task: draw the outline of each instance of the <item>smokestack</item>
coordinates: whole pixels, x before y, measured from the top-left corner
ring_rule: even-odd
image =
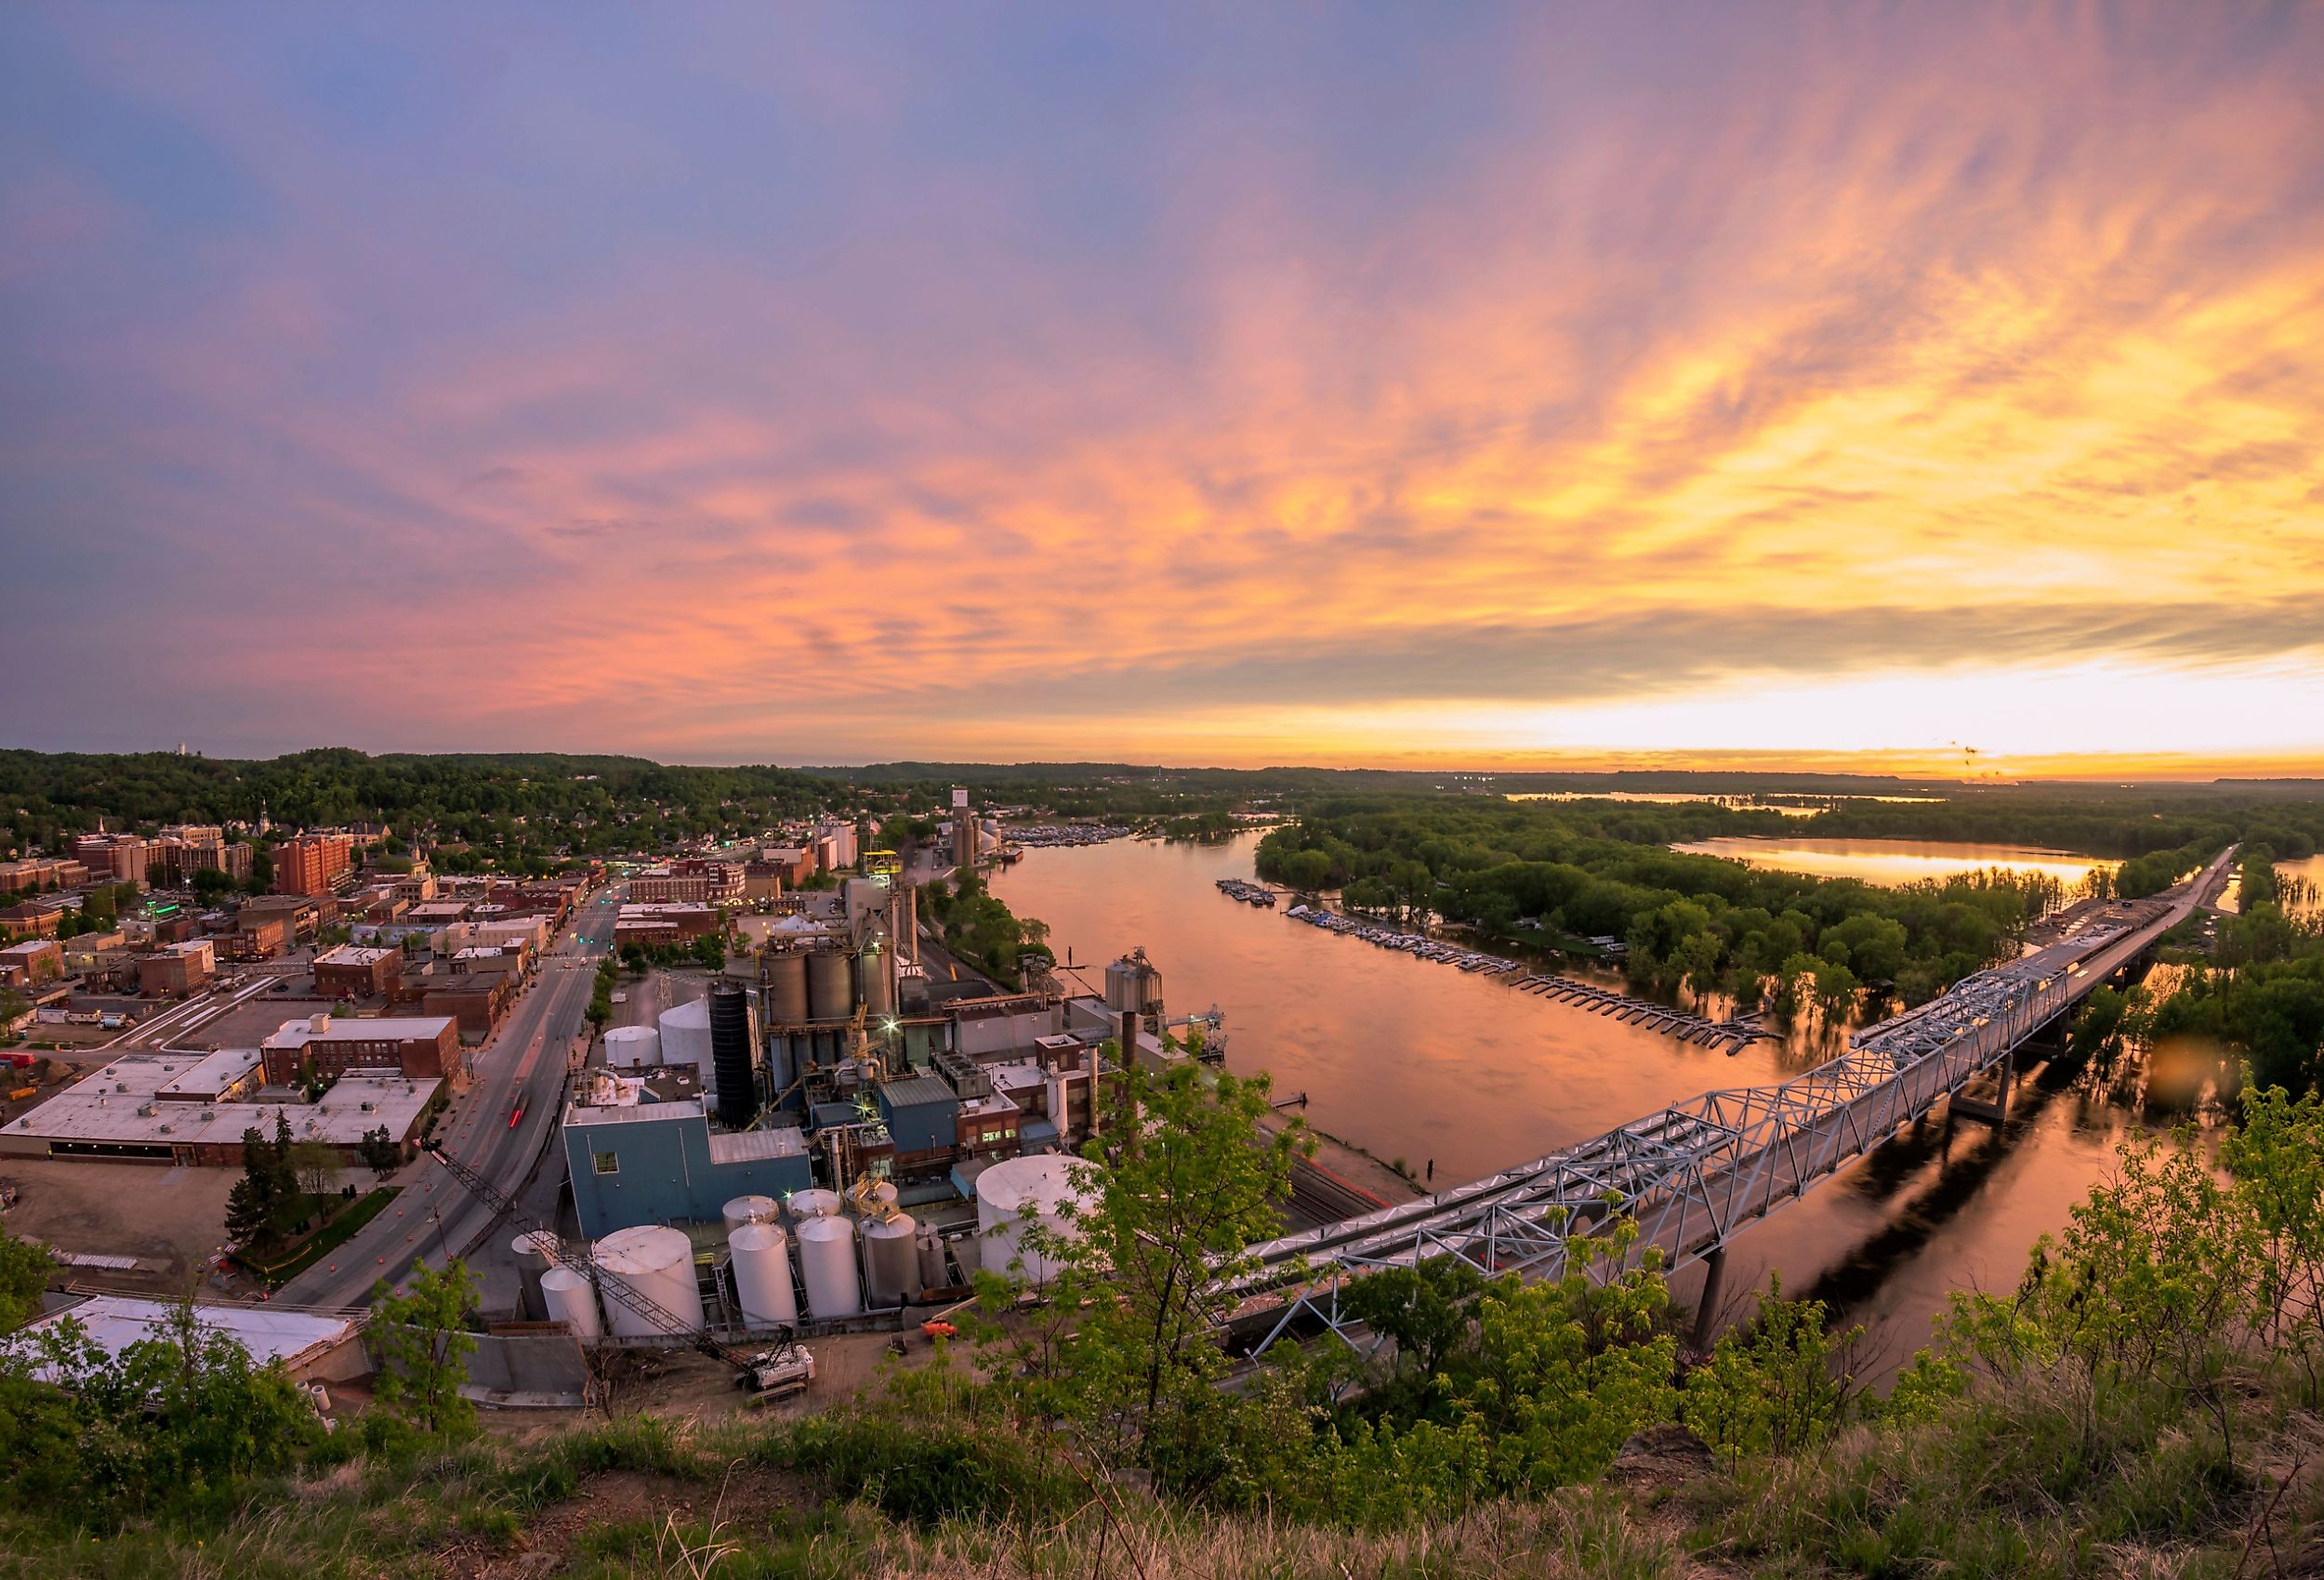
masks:
[[[1089,1049],[1087,1061],[1089,1081],[1089,1135],[1093,1139],[1100,1135],[1102,1127],[1100,1088],[1101,1050],[1098,1045],[1092,1044]]]

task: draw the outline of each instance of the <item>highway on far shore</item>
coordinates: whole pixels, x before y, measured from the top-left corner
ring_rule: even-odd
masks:
[[[518,1196],[544,1150],[555,1139],[572,1056],[583,1048],[596,963],[611,951],[614,917],[624,889],[616,885],[585,898],[541,962],[537,974],[492,1040],[469,1054],[474,1080],[469,1091],[456,1095],[435,1131],[437,1142],[512,1196]],[[285,1284],[273,1297],[277,1302],[334,1310],[364,1306],[378,1281],[399,1286],[423,1255],[432,1268],[469,1251],[492,1225],[497,1210],[472,1196],[433,1159],[424,1156],[402,1168],[393,1178],[403,1190],[387,1209],[323,1261]]]

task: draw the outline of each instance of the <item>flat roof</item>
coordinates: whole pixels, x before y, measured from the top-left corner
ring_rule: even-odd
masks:
[[[195,1303],[194,1318],[202,1327],[230,1336],[241,1344],[258,1366],[278,1361],[288,1366],[317,1352],[325,1351],[352,1337],[356,1324],[349,1319],[284,1309]],[[26,1342],[26,1336],[72,1318],[90,1339],[112,1356],[118,1357],[131,1345],[150,1338],[167,1337],[177,1307],[171,1302],[113,1295],[97,1295],[33,1321],[12,1343]],[[48,1377],[45,1367],[34,1375]]]
[[[795,1126],[779,1126],[745,1132],[720,1132],[710,1136],[708,1145],[710,1162],[719,1165],[806,1155],[807,1146],[804,1133]]]
[[[957,1106],[960,1100],[950,1086],[933,1075],[917,1075],[883,1082],[878,1088],[880,1100],[894,1108],[908,1108],[941,1104]]]
[[[182,1100],[191,1098],[211,1099],[240,1082],[262,1062],[262,1053],[257,1048],[221,1048],[198,1060],[182,1073],[154,1088],[158,1095]]]
[[[616,1125],[632,1123],[693,1120],[707,1121],[700,1100],[696,1099],[656,1102],[642,1101],[626,1105],[592,1105],[575,1102],[567,1106],[563,1122],[567,1126]]]
[[[212,1054],[137,1053],[123,1056],[8,1125],[1,1134],[61,1141],[102,1141],[165,1144],[238,1140],[244,1129],[254,1127],[271,1136],[278,1114],[287,1118],[294,1139],[319,1139],[350,1146],[381,1124],[401,1139],[442,1083],[383,1070],[350,1070],[317,1103],[156,1101],[164,1086],[182,1078],[207,1079],[196,1071],[218,1057]]]
[[[457,1023],[450,1017],[350,1017],[325,1016],[326,1027],[318,1031],[313,1024],[314,1017],[284,1021],[276,1032],[266,1038],[262,1046],[268,1048],[300,1048],[312,1042],[397,1040],[439,1040],[445,1029]]]
[[[361,946],[350,943],[337,947],[316,957],[313,963],[317,967],[325,965],[339,966],[369,967],[385,958],[400,954],[399,951],[383,948]]]

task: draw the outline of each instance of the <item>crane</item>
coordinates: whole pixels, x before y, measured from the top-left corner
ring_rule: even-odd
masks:
[[[814,1376],[813,1358],[786,1327],[780,1331],[772,1349],[753,1352],[725,1345],[703,1328],[689,1327],[665,1308],[600,1267],[588,1243],[570,1240],[525,1212],[514,1199],[472,1167],[456,1160],[439,1143],[424,1149],[467,1191],[533,1234],[553,1261],[588,1278],[595,1288],[654,1329],[736,1369],[737,1385],[751,1389],[755,1401],[802,1389]]]

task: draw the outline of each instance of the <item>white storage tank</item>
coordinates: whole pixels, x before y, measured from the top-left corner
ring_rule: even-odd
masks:
[[[786,1205],[795,1223],[816,1218],[833,1217],[839,1213],[844,1201],[837,1192],[820,1188],[811,1188],[791,1193],[786,1199]]]
[[[903,1305],[919,1287],[916,1245],[916,1222],[909,1215],[899,1213],[891,1218],[865,1220],[862,1231],[865,1282],[870,1302],[875,1308]]]
[[[704,1090],[714,1090],[712,1048],[708,1000],[698,999],[664,1012],[658,1019],[661,1061],[666,1064],[693,1066],[698,1072]]]
[[[788,1237],[780,1226],[767,1221],[748,1221],[733,1228],[728,1236],[735,1287],[746,1327],[790,1326],[798,1321],[796,1297],[788,1258]]]
[[[550,1267],[541,1277],[541,1290],[548,1315],[546,1320],[565,1322],[575,1336],[586,1342],[597,1339],[603,1333],[593,1287],[587,1276],[566,1266]]]
[[[520,1234],[510,1243],[521,1278],[521,1301],[524,1318],[535,1321],[548,1320],[542,1290],[542,1280],[554,1264],[558,1242],[555,1235],[545,1230],[533,1230]]]
[[[594,1256],[602,1277],[614,1280],[667,1313],[680,1329],[703,1328],[704,1319],[691,1242],[684,1232],[667,1226],[641,1225],[614,1231],[597,1243]],[[607,1323],[615,1336],[655,1336],[667,1331],[615,1295],[609,1294],[604,1301]]]
[[[1098,1190],[1094,1165],[1053,1153],[1009,1159],[989,1166],[975,1179],[983,1267],[1025,1282],[1046,1282],[1060,1270],[1053,1258],[1018,1245],[1022,1217],[1029,1210],[1032,1218],[1055,1234],[1072,1235],[1076,1231],[1064,1214],[1068,1205],[1089,1203]]]
[[[722,1208],[722,1218],[726,1231],[731,1234],[733,1230],[746,1223],[767,1223],[778,1221],[780,1215],[780,1205],[772,1197],[752,1194],[739,1196],[725,1203]]]
[[[856,1277],[855,1227],[852,1221],[839,1216],[812,1218],[799,1224],[797,1234],[801,1273],[808,1299],[810,1314],[819,1321],[860,1314],[864,1307]]]
[[[606,1064],[609,1068],[629,1070],[653,1067],[662,1063],[661,1036],[654,1028],[647,1026],[624,1026],[610,1029],[603,1034]]]

